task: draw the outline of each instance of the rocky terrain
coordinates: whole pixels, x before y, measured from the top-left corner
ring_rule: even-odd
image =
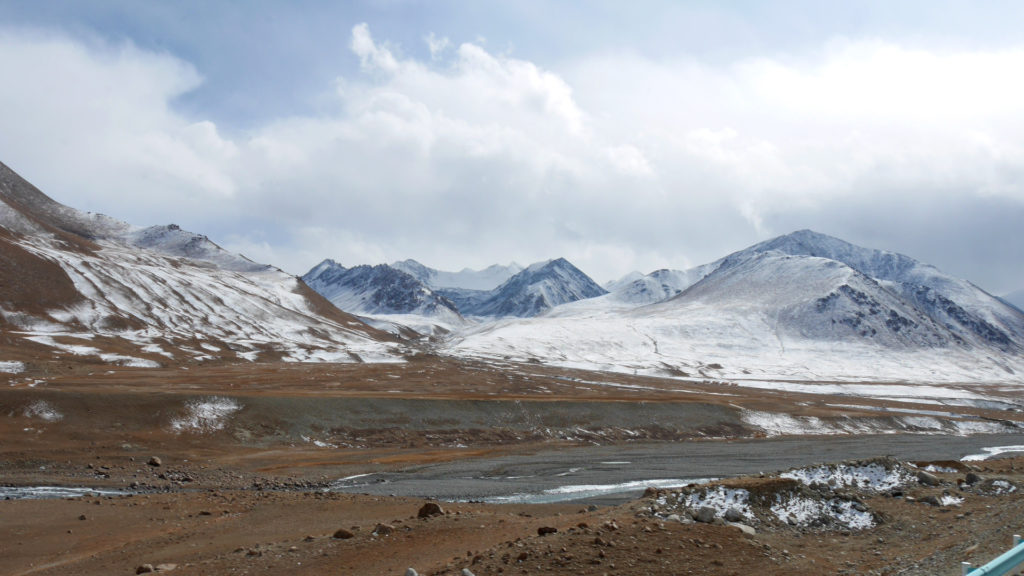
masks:
[[[273,477],[274,463],[282,463],[290,457],[265,455],[259,472],[248,472],[223,456],[215,457],[198,447],[183,448],[154,457],[129,447],[118,452],[83,452],[76,462],[52,467],[52,460],[34,460],[36,482],[80,483],[88,475],[118,483],[129,476],[147,487],[128,497],[94,492],[61,499],[24,499],[0,501],[4,574],[132,574],[150,571],[183,574],[407,574],[410,567],[420,574],[709,574],[959,574],[961,560],[980,565],[1009,548],[1011,537],[1024,517],[1022,458],[969,462],[911,462],[883,459],[818,465],[673,489],[650,489],[640,498],[614,507],[575,502],[536,505],[451,502],[330,492],[325,481]],[[4,472],[20,462],[5,459]]]

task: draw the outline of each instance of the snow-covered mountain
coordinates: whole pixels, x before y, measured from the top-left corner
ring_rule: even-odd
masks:
[[[0,329],[10,349],[37,362],[71,354],[95,361],[141,366],[215,359],[281,359],[293,361],[397,361],[403,353],[385,334],[336,309],[292,275],[227,252],[203,236],[180,230],[176,225],[139,228],[103,215],[82,212],[55,202],[4,165],[0,163],[0,265],[4,270],[0,288]]]
[[[440,290],[443,294],[456,303],[460,311],[465,315],[489,317],[530,317],[540,315],[559,305],[604,295],[606,291],[585,274],[563,258],[536,263],[517,273],[495,289],[488,291],[454,290]]]
[[[480,272],[446,273],[428,268],[413,260],[402,261],[394,265],[360,266],[349,270],[327,259],[302,277],[312,288],[343,310],[352,313],[372,316],[404,314],[406,323],[412,318],[418,326],[437,324],[447,329],[463,325],[463,316],[490,318],[511,316],[522,317],[536,316],[562,304],[603,295],[605,291],[586,275],[563,258],[534,264],[512,275],[500,285],[488,290],[473,289],[465,286],[489,284],[493,279],[508,274],[516,265],[507,267],[493,266]],[[432,288],[430,283],[464,284],[460,286]]]
[[[618,302],[640,305],[658,302],[676,296],[703,278],[713,270],[709,264],[683,271],[666,269],[661,269],[627,282],[621,281],[613,285],[607,297]]]
[[[1012,381],[1023,383],[1024,314],[965,281],[954,278],[906,256],[861,248],[825,235],[802,231],[764,242],[674,278],[681,282],[699,279],[680,293],[654,304],[624,306],[615,294],[633,295],[640,304],[646,291],[620,292],[596,299],[565,305],[540,318],[472,327],[447,344],[450,353],[505,357],[603,369],[742,379],[758,378],[977,381]],[[630,285],[644,287],[644,278]]]
[[[522,271],[523,267],[513,262],[507,266],[497,265],[492,265],[482,270],[474,270],[466,268],[458,272],[443,271],[431,268],[411,259],[392,263],[391,267],[410,274],[430,288],[452,288],[472,290],[491,290],[503,283],[516,274]]]
[[[373,266],[363,265],[347,269],[332,260],[325,260],[301,277],[306,284],[326,298],[340,309],[350,313],[364,315],[392,315],[397,314],[422,316],[447,324],[460,324],[462,320],[454,304],[445,298],[435,293],[414,276],[386,264]]]
[[[775,251],[794,256],[823,258],[839,262],[874,280],[883,288],[908,302],[950,332],[953,340],[960,343],[975,343],[980,346],[1019,351],[1024,350],[1024,316],[1001,301],[967,281],[950,276],[929,265],[900,254],[879,250],[862,248],[832,237],[806,230],[802,230],[761,243],[727,258],[720,267],[728,267],[732,261],[741,260],[753,254]]]

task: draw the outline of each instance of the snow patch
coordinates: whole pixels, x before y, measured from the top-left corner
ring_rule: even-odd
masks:
[[[1007,446],[984,447],[981,454],[975,454],[964,456],[960,461],[982,461],[1005,453],[1024,452],[1024,445],[1011,445]]]
[[[951,495],[943,495],[939,498],[939,502],[941,506],[957,506],[963,503],[964,499],[963,498]]]
[[[48,422],[56,422],[62,420],[64,416],[54,406],[47,402],[42,400],[37,400],[24,409],[24,416],[31,418],[38,418]]]
[[[779,521],[802,527],[826,525],[833,522],[854,530],[870,528],[875,526],[875,521],[871,513],[864,510],[859,510],[855,502],[836,498],[825,500],[818,500],[794,494],[776,494],[776,501],[771,507],[771,511]]]
[[[890,490],[912,480],[913,476],[908,470],[898,465],[888,465],[872,462],[873,463],[832,464],[791,470],[780,475],[782,477],[796,480],[805,485],[811,486],[820,484],[835,488],[850,488],[880,492]]]
[[[674,488],[694,483],[704,483],[711,479],[651,479],[612,484],[567,485],[545,490],[538,493],[521,493],[505,496],[486,498],[482,501],[489,503],[501,503],[535,504],[568,501],[590,498],[643,490],[650,487],[657,488]]]
[[[25,365],[23,362],[15,361],[0,361],[0,373],[13,374],[19,374],[25,371]]]
[[[185,403],[186,416],[171,421],[171,428],[176,432],[190,431],[205,432],[210,432],[222,429],[230,416],[243,407],[233,399],[220,397],[210,397],[202,400],[191,400]]]

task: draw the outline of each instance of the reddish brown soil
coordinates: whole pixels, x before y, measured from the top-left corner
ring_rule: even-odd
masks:
[[[943,508],[880,495],[865,498],[865,503],[886,520],[878,527],[862,531],[834,531],[765,526],[751,537],[730,526],[680,523],[649,517],[646,501],[588,511],[578,505],[510,506],[446,503],[443,517],[417,519],[422,500],[290,491],[225,490],[212,488],[132,497],[0,502],[0,565],[5,575],[40,574],[132,574],[139,565],[175,563],[174,574],[403,574],[410,565],[423,574],[459,574],[464,567],[476,574],[651,574],[958,574],[961,559],[981,564],[1007,549],[1011,534],[1024,524],[1024,497],[1020,493],[998,496],[962,491],[963,505]],[[980,472],[1021,483],[1024,459],[988,461]],[[943,488],[913,487],[906,492],[918,499]],[[355,534],[347,540],[331,537],[341,527]],[[378,523],[392,526],[391,534],[374,533]],[[558,529],[556,534],[538,536],[541,526]],[[939,474],[944,480],[955,481],[959,474]]]
[[[733,527],[669,522],[648,516],[644,501],[586,512],[577,504],[515,506],[446,503],[447,515],[422,521],[415,516],[423,500],[319,493],[328,479],[371,470],[395,470],[409,465],[558,446],[529,436],[514,440],[477,430],[468,450],[429,438],[433,430],[409,430],[393,421],[359,448],[320,449],[296,443],[287,428],[303,414],[273,415],[275,403],[355,398],[577,402],[691,405],[699,412],[743,408],[831,418],[878,414],[828,405],[852,403],[851,399],[797,394],[530,366],[461,362],[426,356],[403,365],[358,365],[224,364],[160,370],[131,369],[80,363],[27,360],[29,369],[0,390],[0,484],[125,486],[133,482],[152,493],[132,497],[0,502],[0,574],[132,575],[140,564],[176,563],[174,574],[403,574],[410,565],[423,574],[457,574],[466,567],[478,576],[498,574],[958,574],[961,558],[983,563],[1005,549],[1012,533],[1024,530],[1024,497],[968,494],[960,507],[944,508],[877,495],[866,502],[886,520],[880,527],[860,532],[815,531],[766,526],[751,538]],[[264,409],[243,426],[190,434],[174,433],[166,425],[187,397],[225,395]],[[1024,483],[1020,459],[987,462],[982,472]],[[44,399],[61,408],[63,419],[51,422],[24,413],[33,398]],[[1022,419],[1020,414],[958,407],[959,411],[997,419]],[[643,388],[619,388],[586,383],[610,380]],[[898,403],[856,399],[858,405],[899,407]],[[371,535],[378,522],[393,526],[391,535]],[[354,531],[351,540],[330,538],[339,527]],[[148,466],[145,461],[155,453],[163,459],[162,467]],[[557,528],[555,535],[537,536],[540,527]],[[914,488],[922,498],[932,489]],[[739,426],[736,434],[753,434]]]

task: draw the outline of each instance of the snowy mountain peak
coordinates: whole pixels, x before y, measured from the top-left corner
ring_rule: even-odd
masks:
[[[556,306],[567,303],[603,295],[607,292],[563,257],[548,261],[534,263],[512,277],[489,294],[486,299],[474,306],[471,314],[483,316],[514,316],[525,317],[539,315]]]
[[[332,260],[325,260],[302,277],[304,282],[340,309],[350,313],[374,315],[410,314],[438,319],[445,323],[459,323],[461,318],[454,304],[442,296],[434,293],[427,285],[409,273],[386,264],[373,266],[363,265],[347,269]]]

